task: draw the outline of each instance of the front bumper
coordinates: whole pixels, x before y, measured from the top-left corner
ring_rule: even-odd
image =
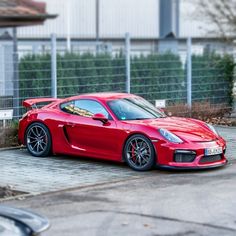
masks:
[[[157,166],[170,169],[203,169],[214,168],[223,166],[227,164],[227,160],[225,156],[226,148],[226,144],[223,138],[216,139],[218,140],[207,142],[192,142],[180,144],[176,144],[164,142],[160,141],[155,143],[154,144],[156,150],[157,160]],[[193,160],[188,161],[182,160],[184,161],[176,161],[176,151],[180,150],[195,153]],[[210,156],[205,156],[205,150],[208,148],[213,148],[216,147],[222,147],[224,153]]]
[[[219,168],[225,166],[228,162],[227,158],[225,161],[217,164],[215,163],[211,165],[206,165],[202,166],[204,165],[198,166],[175,166],[163,165],[159,165],[158,163],[157,167],[162,169],[177,170],[197,170],[206,169]]]

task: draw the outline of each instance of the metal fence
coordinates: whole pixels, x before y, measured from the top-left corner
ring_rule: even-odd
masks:
[[[138,52],[133,49],[129,34],[126,34],[123,46],[118,50],[104,50],[103,44],[98,45],[94,44],[94,48],[86,51],[74,51],[70,53],[65,51],[58,50],[56,36],[53,35],[51,41],[51,47],[44,51],[36,54],[20,53],[18,57],[14,57],[9,53],[5,52],[6,58],[0,59],[1,68],[0,68],[4,81],[1,85],[0,110],[14,110],[14,119],[19,119],[25,111],[22,105],[22,101],[29,98],[42,97],[67,97],[83,93],[112,91],[121,92],[130,92],[142,96],[155,104],[160,100],[164,100],[167,106],[178,104],[187,104],[190,108],[194,102],[208,102],[214,105],[219,104],[229,109],[233,106],[231,100],[230,91],[232,91],[232,85],[229,64],[233,60],[232,56],[197,50],[192,46],[190,38],[186,44],[186,49],[176,54],[168,51],[163,53],[153,52],[146,53]]]

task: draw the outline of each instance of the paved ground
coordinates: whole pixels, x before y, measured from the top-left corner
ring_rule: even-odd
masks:
[[[16,150],[8,150],[0,152],[0,164],[1,168],[0,175],[0,186],[11,185],[15,189],[35,194],[59,190],[61,189],[86,186],[90,184],[97,184],[106,182],[123,180],[129,178],[134,178],[146,173],[138,173],[131,170],[123,164],[117,163],[105,163],[100,161],[69,157],[63,157],[59,156],[46,158],[39,158],[33,157],[28,153],[26,149]]]
[[[192,236],[199,235],[210,236],[223,235],[236,236],[236,195],[235,186],[236,178],[235,169],[236,165],[234,164],[226,168],[208,172],[172,173],[158,172],[144,178],[117,183],[105,184],[103,186],[89,187],[77,190],[61,192],[60,193],[38,196],[22,201],[13,201],[6,203],[11,205],[31,209],[45,215],[51,220],[52,228],[42,236],[48,236],[52,235],[63,236],[92,235],[90,236],[123,235],[180,236],[188,235]]]
[[[10,185],[15,189],[22,191],[28,192],[33,194],[42,193],[50,191],[54,191],[67,188],[79,187],[113,181],[117,181],[152,175],[154,174],[149,172],[143,173],[135,172],[129,169],[126,165],[117,163],[110,163],[73,157],[60,156],[45,158],[39,158],[33,157],[24,149],[17,149],[15,150],[6,150],[0,152],[0,164],[1,168],[0,175],[0,186]],[[229,160],[234,159],[232,150],[236,147],[236,128],[219,128],[219,132],[228,140],[228,155]],[[155,173],[159,173],[157,170]]]
[[[83,160],[79,159],[62,157],[53,157],[45,160],[30,157],[24,150],[0,152],[0,163],[1,167],[0,178],[0,184],[5,183],[10,179],[12,184],[24,190],[34,192],[46,191],[50,185],[53,189],[69,187],[78,187],[70,190],[30,197],[22,201],[9,201],[3,204],[32,209],[50,218],[52,228],[43,235],[77,235],[151,235],[155,236],[210,235],[236,235],[236,132],[236,128],[219,128],[220,133],[228,140],[228,156],[230,163],[227,167],[208,171],[169,172],[157,170],[145,173],[139,173],[131,171],[123,165]],[[7,169],[11,172],[4,178]],[[27,173],[32,167],[33,171]]]

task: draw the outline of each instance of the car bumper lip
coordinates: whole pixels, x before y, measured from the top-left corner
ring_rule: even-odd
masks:
[[[227,159],[224,159],[219,162],[211,163],[210,163],[202,165],[190,165],[190,163],[178,163],[181,165],[176,165],[176,163],[172,164],[170,163],[167,165],[162,165],[156,164],[157,168],[173,170],[197,170],[206,169],[219,168],[224,166],[227,165],[228,161]]]

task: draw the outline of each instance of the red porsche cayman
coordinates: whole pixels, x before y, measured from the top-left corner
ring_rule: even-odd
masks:
[[[121,93],[97,93],[95,94],[86,94],[63,99],[43,98],[26,100],[22,103],[26,108],[31,108],[21,119],[19,125],[19,142],[25,145],[30,153],[34,156],[41,157],[45,157],[51,153],[56,154],[64,154],[97,158],[116,161],[125,161],[132,169],[141,171],[148,170],[155,165],[162,167],[192,169],[216,167],[225,165],[227,161],[225,157],[226,145],[225,141],[217,132],[214,127],[201,121],[188,118],[168,117],[161,111],[142,98],[136,95]],[[40,108],[36,105],[45,102],[50,103]]]

